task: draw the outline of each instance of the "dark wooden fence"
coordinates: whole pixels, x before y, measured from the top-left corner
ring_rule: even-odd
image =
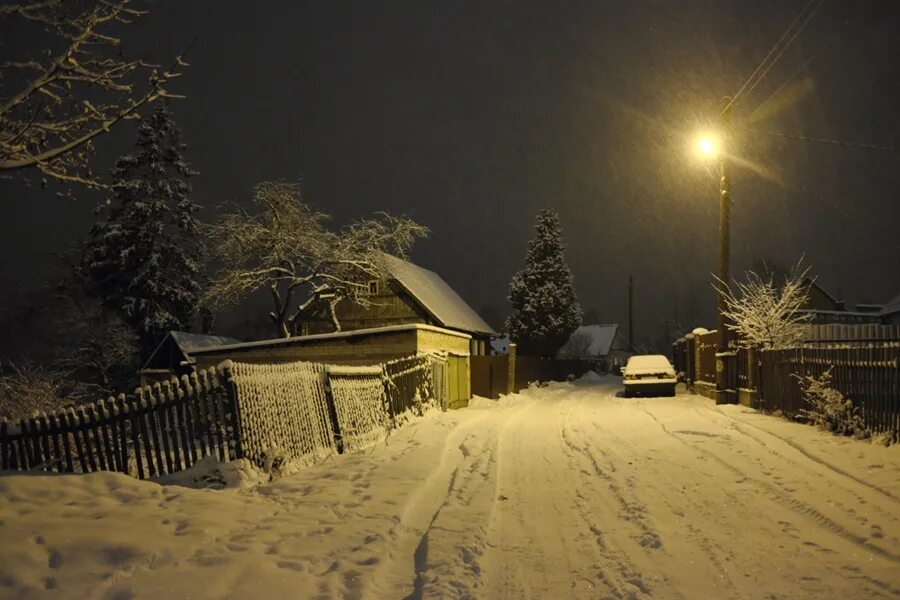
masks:
[[[575,360],[551,359],[517,355],[511,360],[509,355],[498,355],[496,356],[471,356],[470,361],[472,395],[496,399],[502,394],[510,393],[509,386],[509,371],[511,361],[513,366],[513,393],[528,387],[531,382],[564,381],[571,376],[578,378],[594,367],[593,361]]]
[[[859,345],[809,346],[789,349],[760,351],[760,403],[768,410],[780,410],[789,416],[798,414],[801,409],[809,408],[802,396],[798,376],[818,376],[832,367],[832,386],[856,404],[867,427],[874,433],[889,433],[895,441],[900,440],[900,343]]]
[[[896,442],[900,440],[900,325],[809,325],[808,340],[799,347],[781,350],[755,351],[738,348],[735,363],[740,401],[769,410],[779,410],[790,416],[810,407],[802,397],[798,376],[810,375],[818,376],[832,365],[832,384],[857,406],[868,427],[875,433],[889,433]],[[718,339],[716,332],[685,336],[673,345],[673,356],[685,376],[685,382],[699,392],[709,395],[709,386],[715,384],[715,356]]]
[[[224,461],[241,455],[233,393],[229,394],[224,374],[213,368],[168,382],[138,389],[134,395],[112,398],[50,415],[43,414],[17,423],[0,422],[0,470],[34,470],[81,473],[105,470],[122,472],[142,479],[186,469],[204,457],[213,454]]]
[[[435,398],[441,404],[438,391],[435,386],[433,372],[435,359],[428,356],[411,356],[386,363],[383,367],[385,391],[386,406],[390,419],[395,420],[396,416],[410,410],[419,410],[428,399]]]
[[[715,384],[716,368],[716,356],[719,340],[719,335],[717,331],[713,331],[703,334],[699,334],[695,336],[695,350],[697,358],[696,363],[696,380],[709,384]]]
[[[526,388],[532,382],[538,381],[542,382],[549,381],[565,381],[569,376],[580,377],[592,368],[591,361],[547,359],[527,356],[517,356],[515,367],[515,392]]]
[[[498,399],[501,394],[508,394],[509,355],[496,355],[494,356],[471,356],[470,361],[472,394],[487,398]]]

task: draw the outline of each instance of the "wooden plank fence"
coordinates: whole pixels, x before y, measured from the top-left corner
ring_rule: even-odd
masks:
[[[809,408],[802,396],[798,376],[819,376],[830,367],[832,368],[832,385],[857,406],[866,425],[873,433],[890,435],[894,441],[900,441],[900,342],[888,342],[883,344],[812,346],[760,352],[760,401],[766,410],[780,410],[789,416],[798,414],[801,409]]]
[[[419,410],[427,399],[436,398],[436,388],[433,375],[433,369],[434,357],[422,355],[398,359],[384,364],[383,369],[385,388],[386,409],[392,421],[399,415],[409,410]]]
[[[222,461],[241,455],[233,395],[228,394],[223,374],[213,368],[149,387],[140,388],[131,396],[122,395],[49,415],[43,414],[14,423],[0,420],[0,470],[26,470],[86,473],[104,470],[121,472],[143,479],[186,469],[207,455],[215,455]]]

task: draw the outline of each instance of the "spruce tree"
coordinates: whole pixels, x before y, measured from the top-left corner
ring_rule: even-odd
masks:
[[[82,270],[89,291],[101,299],[105,307],[118,313],[138,336],[142,355],[145,359],[169,329],[185,329],[196,311],[200,291],[201,245],[195,213],[200,209],[190,198],[191,188],[187,179],[195,174],[183,156],[186,146],[166,104],[162,102],[149,118],[140,124],[135,152],[121,156],[111,171],[114,197],[97,211],[106,214],[106,219],[94,225],[84,251]]]
[[[581,322],[582,315],[573,284],[573,277],[565,259],[565,248],[558,216],[554,211],[545,208],[537,215],[536,236],[529,244],[525,268],[514,275],[510,284],[508,296],[512,310],[506,324],[511,340],[517,343],[520,353],[527,355],[552,357],[567,340]]]

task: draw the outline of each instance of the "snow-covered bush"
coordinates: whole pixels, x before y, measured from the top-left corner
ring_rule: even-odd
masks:
[[[38,412],[56,412],[67,405],[64,393],[64,376],[60,372],[27,365],[19,366],[11,363],[0,369],[0,416],[12,420],[27,418]]]
[[[810,282],[806,277],[809,269],[803,269],[799,263],[779,286],[772,275],[760,275],[752,271],[746,273],[746,282],[735,282],[734,288],[722,281],[717,281],[714,287],[724,295],[727,327],[738,334],[738,343],[743,346],[775,349],[791,347],[803,341],[806,333],[805,325],[810,318],[808,314],[798,312],[807,302]]]
[[[851,399],[847,398],[838,390],[832,387],[832,366],[818,376],[806,375],[801,377],[796,376],[800,383],[803,397],[811,408],[801,410],[800,415],[822,429],[840,435],[853,436],[860,440],[870,437],[871,433],[866,427],[863,421]]]

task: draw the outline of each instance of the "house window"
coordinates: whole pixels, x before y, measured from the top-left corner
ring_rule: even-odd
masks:
[[[368,282],[368,293],[371,295],[377,295],[379,292],[379,283],[376,279]]]

